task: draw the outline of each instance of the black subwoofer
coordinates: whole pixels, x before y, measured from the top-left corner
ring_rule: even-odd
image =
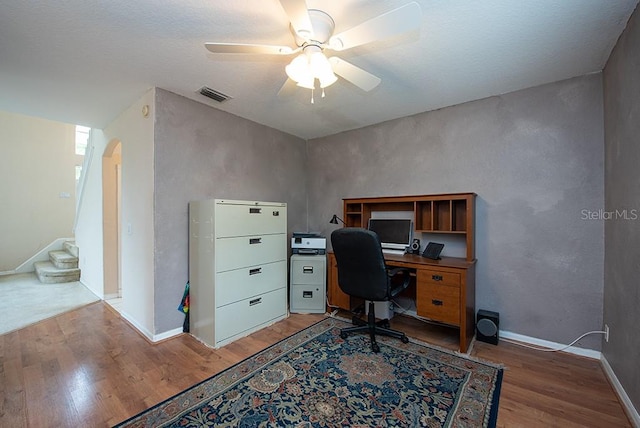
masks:
[[[477,312],[476,325],[476,336],[477,340],[492,344],[497,345],[499,340],[499,313],[486,310],[480,310]]]

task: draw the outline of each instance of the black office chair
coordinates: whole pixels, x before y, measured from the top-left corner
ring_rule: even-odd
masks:
[[[331,242],[337,263],[339,288],[348,295],[364,299],[369,301],[368,322],[364,322],[354,315],[353,322],[357,326],[342,329],[340,335],[345,340],[348,333],[368,331],[371,339],[371,348],[375,353],[380,350],[375,338],[376,334],[386,335],[398,338],[404,343],[408,342],[407,336],[402,332],[389,329],[389,320],[383,320],[376,323],[374,301],[389,301],[396,296],[409,285],[410,279],[409,270],[401,268],[390,269],[386,267],[378,234],[367,229],[346,227],[334,231],[331,235]],[[403,274],[402,283],[398,285],[392,285],[392,278],[399,274]]]

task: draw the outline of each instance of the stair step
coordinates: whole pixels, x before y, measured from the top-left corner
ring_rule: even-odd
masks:
[[[79,257],[79,250],[78,246],[75,245],[75,241],[65,241],[63,244],[63,249],[70,253],[71,254],[76,257]]]
[[[79,281],[80,279],[80,269],[78,268],[65,269],[57,268],[51,261],[43,261],[34,263],[36,273],[41,283],[61,283]]]
[[[55,267],[62,269],[67,269],[78,268],[78,257],[73,255],[68,252],[64,250],[58,250],[54,251],[50,251],[49,256],[50,260]]]

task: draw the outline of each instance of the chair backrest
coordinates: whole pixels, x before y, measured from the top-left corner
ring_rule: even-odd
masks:
[[[387,272],[379,238],[377,234],[366,229],[345,227],[334,231],[331,235],[331,241],[338,268],[338,283],[343,292],[349,295],[373,301],[389,300],[390,282]]]

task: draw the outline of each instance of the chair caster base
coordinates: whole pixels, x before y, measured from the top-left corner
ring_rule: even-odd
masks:
[[[371,348],[374,353],[378,353],[380,352],[380,348],[378,344],[376,343],[372,343],[371,346]]]
[[[407,343],[409,342],[408,336],[404,335],[400,337],[401,342],[406,344]]]

